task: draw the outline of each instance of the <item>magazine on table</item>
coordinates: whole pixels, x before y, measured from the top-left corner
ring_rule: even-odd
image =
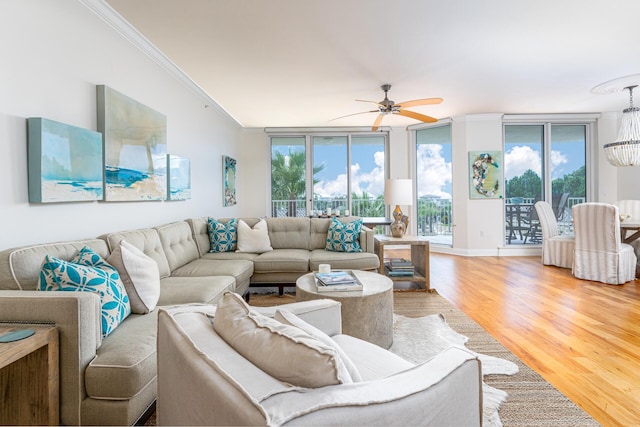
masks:
[[[315,272],[315,275],[317,290],[319,292],[352,291],[363,290],[363,285],[351,271],[341,271],[333,271],[326,273]]]

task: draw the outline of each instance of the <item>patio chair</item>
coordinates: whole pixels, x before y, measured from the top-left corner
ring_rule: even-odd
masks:
[[[637,259],[632,246],[621,242],[620,225],[620,220],[617,206],[604,203],[583,203],[572,206],[574,226],[575,246],[572,273],[577,278],[619,285],[635,279],[635,270]]]
[[[556,217],[551,205],[545,201],[539,201],[534,205],[536,210],[542,234],[542,263],[545,265],[552,265],[564,268],[571,268],[573,263],[574,243],[574,238],[570,236],[565,236],[559,235]]]

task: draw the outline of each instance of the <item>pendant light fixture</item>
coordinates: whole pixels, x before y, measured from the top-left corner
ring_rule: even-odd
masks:
[[[635,74],[606,82],[592,89],[593,93],[601,94],[628,90],[630,104],[628,108],[624,109],[620,127],[617,138],[614,142],[605,144],[604,149],[607,156],[607,160],[614,166],[640,166],[640,107],[633,106],[633,90],[637,87],[640,82],[640,74]]]
[[[630,106],[623,110],[623,116],[617,138],[615,142],[606,144],[604,146],[608,161],[615,166],[635,166],[640,165],[640,107],[633,106],[633,89],[638,85],[634,85],[623,88],[629,90]]]

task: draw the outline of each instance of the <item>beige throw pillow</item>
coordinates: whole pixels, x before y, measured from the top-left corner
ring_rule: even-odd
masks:
[[[260,369],[280,381],[296,386],[314,388],[352,382],[347,371],[338,369],[339,360],[335,350],[319,341],[297,327],[287,325],[276,320],[254,312],[238,294],[226,292],[218,304],[213,324],[214,329],[230,346]]]
[[[265,219],[262,219],[251,228],[246,222],[241,219],[238,221],[237,232],[237,252],[261,253],[271,251],[273,250],[270,243],[267,224]]]
[[[274,318],[282,323],[297,327],[335,350],[339,360],[338,369],[346,369],[353,382],[361,382],[362,378],[357,368],[345,352],[329,335],[312,325],[306,322],[293,313],[285,310],[277,309]]]
[[[160,293],[160,278],[158,266],[156,262],[132,244],[122,240],[109,256],[106,261],[115,267],[120,275],[122,281],[129,297],[132,313],[143,314],[147,314],[155,308],[159,299]]]

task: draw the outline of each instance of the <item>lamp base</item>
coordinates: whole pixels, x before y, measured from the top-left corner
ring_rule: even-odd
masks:
[[[390,226],[392,236],[397,238],[401,238],[405,234],[407,229],[408,217],[404,216],[398,204],[395,208],[393,212],[394,222]]]

